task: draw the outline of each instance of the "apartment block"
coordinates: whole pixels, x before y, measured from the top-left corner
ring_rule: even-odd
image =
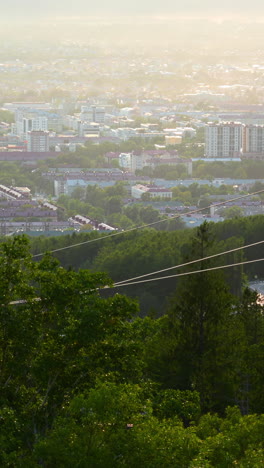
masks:
[[[248,125],[243,127],[243,141],[242,148],[243,154],[253,153],[254,154],[263,154],[264,152],[264,126],[262,125]]]
[[[103,107],[99,107],[94,105],[89,107],[87,106],[82,106],[81,109],[80,118],[81,122],[87,122],[104,123],[105,119],[105,108]]]
[[[213,158],[228,158],[237,157],[240,155],[242,146],[242,129],[243,127],[241,123],[233,122],[226,122],[217,124],[213,123],[208,125],[206,128],[205,155],[206,157]]]
[[[172,190],[161,187],[159,187],[152,185],[146,185],[138,184],[131,187],[131,194],[133,198],[137,199],[141,199],[143,194],[148,194],[150,198],[154,198],[158,197],[164,199],[168,199],[172,198]]]
[[[47,131],[48,129],[48,118],[39,116],[35,117],[26,117],[20,116],[22,117],[17,119],[15,124],[12,124],[12,134],[16,135],[20,138],[26,141],[28,137],[28,133],[32,131]]]
[[[27,146],[27,150],[30,152],[48,152],[49,150],[49,132],[45,131],[30,131],[28,133]]]

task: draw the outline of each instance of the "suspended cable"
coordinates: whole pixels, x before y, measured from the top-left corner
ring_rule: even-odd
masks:
[[[180,273],[173,275],[165,276],[157,278],[152,278],[145,280],[135,282],[131,282],[119,284],[116,283],[112,286],[105,286],[101,288],[96,288],[97,291],[108,289],[112,289],[135,285],[142,284],[149,282],[159,281],[167,279],[185,276],[208,272],[217,270],[221,269],[225,269],[242,265],[255,263],[259,262],[264,261],[264,258],[258,259],[247,261],[226,265],[199,270],[192,271],[188,272]],[[29,300],[23,299],[18,300],[10,302],[8,305],[21,305],[26,304],[30,302],[41,302],[42,298],[38,297]],[[83,291],[85,292],[79,291],[80,294],[88,293],[90,291]]]
[[[248,248],[264,243],[264,240],[250,244],[242,246],[229,250],[212,255],[194,260],[189,262],[177,265],[149,273],[139,276],[131,278],[126,280],[120,281],[115,283],[115,285],[120,285],[129,281],[133,281],[142,278],[156,274],[183,267],[200,262],[214,258],[215,258],[219,256],[231,253],[244,249]]]
[[[152,278],[145,280],[134,282],[130,282],[126,283],[118,284],[115,283],[111,288],[111,286],[107,286],[102,289],[109,288],[109,289],[123,287],[134,285],[141,284],[149,282],[158,281],[173,278],[202,273],[221,269],[225,269],[237,266],[239,266],[252,263],[264,261],[264,258],[261,259],[259,259],[242,262],[226,265],[199,270],[192,271],[190,272],[186,272],[168,276],[165,276],[157,278]]]
[[[201,212],[212,207],[217,207],[239,200],[250,196],[254,196],[264,192],[264,189],[251,193],[245,194],[238,197],[221,202],[215,203],[202,208],[200,208],[190,211],[176,215],[170,218],[167,218],[150,223],[138,226],[121,231],[116,232],[102,236],[97,237],[97,238],[70,245],[56,249],[51,250],[50,253],[55,253],[84,245],[99,241],[107,238],[108,239],[112,237],[117,236],[131,232],[160,224],[165,222],[169,222],[175,219],[181,218],[183,216],[189,215]],[[44,253],[35,254],[31,257],[36,258],[45,255],[45,251]]]

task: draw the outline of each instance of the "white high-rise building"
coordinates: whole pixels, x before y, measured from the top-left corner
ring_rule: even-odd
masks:
[[[205,156],[209,158],[228,158],[239,157],[242,147],[242,124],[235,122],[224,122],[226,123],[210,124],[206,127]]]
[[[27,136],[29,132],[34,131],[41,131],[45,132],[48,131],[48,118],[44,117],[39,116],[41,117],[29,118],[23,118],[22,122],[23,126],[23,130],[24,138],[27,139]]]
[[[13,124],[12,129],[12,133],[16,135],[20,138],[26,141],[27,141],[28,137],[28,133],[32,131],[48,131],[48,121],[47,117],[38,116],[34,117],[24,117],[23,115],[19,115],[17,119],[15,124]]]
[[[264,152],[264,126],[262,125],[246,125],[243,129],[243,152],[244,154],[248,153],[263,154]]]

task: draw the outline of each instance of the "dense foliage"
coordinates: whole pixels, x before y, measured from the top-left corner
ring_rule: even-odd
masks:
[[[119,294],[111,294],[112,281],[103,273],[94,273],[85,269],[64,269],[57,260],[47,254],[38,262],[32,260],[26,237],[17,237],[1,244],[0,270],[1,274],[0,289],[1,302],[0,325],[1,467],[115,467],[128,466],[165,467],[169,466],[200,467],[262,466],[264,461],[263,430],[263,372],[264,326],[263,307],[257,301],[257,294],[246,287],[237,288],[238,294],[231,294],[227,279],[221,270],[206,271],[215,264],[212,259],[200,260],[221,247],[238,245],[238,241],[216,241],[212,226],[205,223],[177,246],[175,236],[166,255],[166,246],[170,240],[170,233],[147,232],[142,236],[137,232],[133,246],[138,248],[138,257],[144,258],[147,242],[159,242],[159,258],[166,262],[174,252],[173,264],[184,253],[199,262],[190,268],[205,270],[198,274],[185,276],[178,282],[166,311],[160,318],[138,316],[138,306],[133,300]],[[259,216],[249,225],[244,224],[244,234],[258,237]],[[241,230],[241,225],[233,221],[222,225],[222,237],[233,230]],[[116,266],[130,243],[127,237],[123,251],[121,241],[115,241],[121,252]],[[101,256],[114,249],[114,241],[109,239]],[[236,283],[241,285],[243,279],[242,270],[235,271]],[[78,248],[72,249],[79,261]],[[146,270],[150,260],[150,256],[145,258]]]
[[[101,235],[95,232],[75,234],[58,238],[48,238],[42,237],[32,240],[32,254],[38,254],[43,252],[78,244],[76,247],[57,252],[56,256],[64,267],[77,269],[87,268],[97,271],[106,271],[115,282],[125,280],[174,266],[190,260],[193,231],[189,229],[177,229],[181,227],[177,219],[163,222],[154,229],[138,230],[120,234],[116,236]],[[263,240],[264,219],[262,215],[232,219],[219,223],[210,223],[210,229],[213,241],[207,249],[210,255]],[[142,315],[151,312],[157,315],[163,314],[166,310],[168,299],[174,292],[177,278],[172,278],[165,281],[160,281],[158,285],[154,282],[136,286],[123,288],[119,291],[139,299]],[[225,270],[225,276],[232,292],[237,295],[241,294],[241,275],[246,274],[249,279],[263,278],[262,262],[246,265],[229,270]],[[262,243],[254,247],[225,255],[214,260],[214,266],[231,263],[262,258]],[[167,231],[158,231],[157,228],[162,229],[167,222]],[[131,212],[137,213],[137,208],[134,206],[130,208]],[[176,274],[183,270],[172,270],[169,274]],[[151,275],[157,277],[162,275]]]

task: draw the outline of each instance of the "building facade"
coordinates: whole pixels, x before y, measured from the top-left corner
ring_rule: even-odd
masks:
[[[105,119],[105,108],[103,107],[99,107],[94,105],[89,107],[87,106],[82,106],[81,109],[80,118],[81,122],[87,122],[104,123]]]
[[[206,126],[205,154],[206,157],[213,158],[231,158],[240,156],[242,145],[242,124],[235,122],[226,122],[217,124],[213,123]]]
[[[35,117],[25,117],[24,118],[22,114],[16,119],[16,124],[12,124],[12,134],[17,135],[20,139],[27,140],[28,138],[28,133],[32,131],[48,131],[48,121],[47,117],[43,117],[39,116]]]
[[[49,132],[45,131],[30,131],[28,133],[27,146],[27,150],[30,152],[48,152],[49,150]]]
[[[137,199],[141,199],[143,194],[148,194],[150,198],[156,198],[158,197],[164,199],[171,199],[172,197],[172,190],[161,187],[159,187],[152,185],[146,185],[138,184],[131,187],[131,194],[133,198]]]
[[[182,159],[178,157],[178,153],[174,150],[170,151],[166,150],[152,150],[134,151],[130,153],[119,153],[119,166],[127,171],[134,173],[138,170],[141,170],[145,167],[149,167],[153,168],[157,167],[161,165],[165,165],[177,167],[177,165],[185,165],[188,175],[192,175],[192,159]]]
[[[251,153],[260,154],[264,154],[264,126],[262,125],[247,125],[243,127],[243,143],[242,148],[243,154]]]

